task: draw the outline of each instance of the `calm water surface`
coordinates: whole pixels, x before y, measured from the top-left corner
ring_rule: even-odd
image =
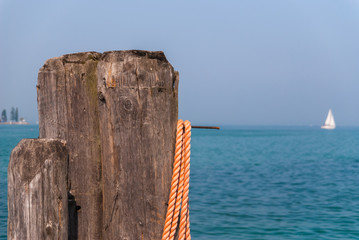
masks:
[[[236,129],[208,130],[192,130],[192,141],[190,203],[190,212],[192,239],[330,239],[359,239],[359,128],[338,128],[332,131],[327,131],[316,128],[302,127],[240,127]],[[37,126],[0,126],[0,239],[6,239],[7,201],[6,197],[8,160],[11,150],[21,138],[38,137]]]
[[[7,239],[6,232],[7,234],[7,168],[9,160],[10,154],[12,150],[22,138],[37,138],[39,134],[38,133],[38,125],[29,125],[25,126],[17,125],[0,125],[0,239],[3,240]]]

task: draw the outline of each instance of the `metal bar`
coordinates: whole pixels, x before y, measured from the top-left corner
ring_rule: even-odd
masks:
[[[220,128],[221,127],[213,126],[191,126],[192,128],[207,129],[214,129],[219,130]]]

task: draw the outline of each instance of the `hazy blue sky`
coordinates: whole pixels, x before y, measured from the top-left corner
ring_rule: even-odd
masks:
[[[0,0],[0,110],[5,108],[9,111],[12,106],[18,106],[20,115],[32,122],[37,120],[36,86],[38,70],[48,58],[74,52],[136,49],[164,51],[169,61],[180,74],[180,90],[179,101],[180,117],[191,120],[194,124],[222,124],[240,125],[244,124],[283,125],[319,125],[324,122],[328,109],[332,108],[337,125],[359,125],[359,0],[292,0],[178,1],[131,1],[127,3],[120,1],[32,1]]]

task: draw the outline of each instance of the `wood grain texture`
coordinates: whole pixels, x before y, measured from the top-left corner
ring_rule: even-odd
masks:
[[[178,105],[177,101],[178,75],[166,59],[162,52],[124,51],[122,52],[108,52],[104,53],[98,65],[98,87],[101,98],[99,110],[102,145],[103,171],[103,205],[104,235],[105,239],[160,239],[161,237],[166,214],[168,197],[170,186],[174,153]]]
[[[67,181],[68,159],[68,153],[64,142],[48,139],[23,139],[13,150],[10,159],[8,170],[8,239],[28,240],[39,239],[57,239],[68,240],[68,200]]]
[[[131,50],[100,53],[90,52],[66,55],[48,60],[39,72],[38,83],[38,101],[40,138],[58,138],[66,140],[70,155],[69,170],[70,193],[75,203],[70,209],[82,207],[69,218],[70,223],[75,219],[76,231],[72,230],[69,234],[74,238],[83,239],[161,239],[170,186],[174,153],[176,124],[178,115],[178,74],[167,60],[163,52],[155,52]]]
[[[97,83],[96,72],[97,64],[101,54],[93,52],[88,52],[84,53],[71,54],[47,60],[43,67],[39,71],[37,88],[38,98],[39,124],[39,131],[40,138],[57,138],[66,140],[69,151],[69,179],[70,193],[74,198],[72,203],[76,205],[78,211],[71,213],[71,217],[70,221],[77,226],[71,229],[69,235],[75,239],[100,239],[102,235],[102,200],[101,177],[101,166],[99,126],[97,94]]]

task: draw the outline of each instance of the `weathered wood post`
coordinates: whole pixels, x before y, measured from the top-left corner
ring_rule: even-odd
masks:
[[[37,239],[68,239],[68,188],[67,184],[68,154],[64,142],[51,139],[24,139],[13,149],[10,159],[8,171],[8,239],[28,240]]]
[[[37,88],[38,100],[39,122],[39,138],[57,138],[66,140],[69,151],[69,180],[70,193],[73,197],[72,204],[77,204],[69,210],[76,210],[70,213],[70,221],[77,226],[69,226],[70,231],[69,235],[75,239],[101,239],[102,235],[102,206],[103,202],[102,181],[102,173],[101,144],[99,124],[97,84],[97,65],[101,57],[100,53],[89,52],[89,53],[72,54],[54,58],[47,60],[43,67],[39,70]]]
[[[103,210],[104,238],[109,239],[121,238],[126,239],[161,239],[164,224],[170,187],[174,154],[176,133],[176,125],[178,117],[178,75],[169,63],[162,52],[146,52],[131,51],[127,52],[109,52],[104,54],[97,68],[99,99],[99,108],[102,150],[103,189]]]
[[[174,152],[176,124],[178,115],[178,76],[162,52],[133,51],[117,51],[101,53],[91,52],[71,54],[49,59],[39,71],[38,84],[38,101],[40,138],[57,138],[66,140],[69,153],[68,181],[71,204],[75,203],[75,207],[69,207],[69,236],[73,239],[161,239],[170,187]]]

